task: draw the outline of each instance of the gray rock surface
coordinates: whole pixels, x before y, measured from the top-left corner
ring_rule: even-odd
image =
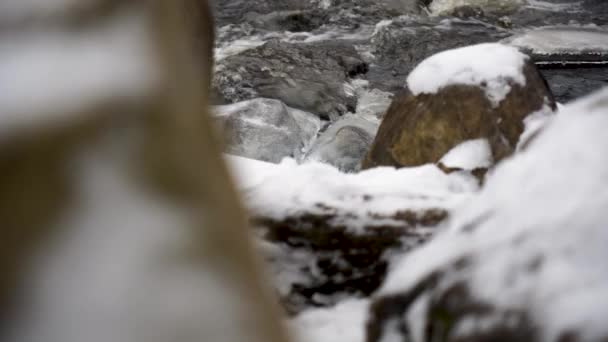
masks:
[[[307,154],[305,160],[310,161],[318,161],[332,165],[345,172],[351,172],[358,171],[361,166],[361,162],[368,150],[376,134],[379,123],[372,121],[353,115],[347,115],[334,123],[319,136]]]
[[[312,114],[288,107],[279,100],[259,98],[234,104],[215,107],[216,117],[225,139],[227,153],[254,159],[277,163],[286,157],[300,159],[310,146],[321,126],[320,120]]]

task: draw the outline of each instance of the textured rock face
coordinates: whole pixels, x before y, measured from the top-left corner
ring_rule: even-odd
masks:
[[[420,94],[416,96],[408,90],[396,96],[381,125],[375,140],[363,164],[364,168],[368,168],[383,165],[400,167],[436,163],[455,146],[465,141],[483,138],[487,138],[490,144],[494,160],[498,161],[513,152],[524,129],[524,117],[545,107],[555,108],[553,98],[542,77],[530,61],[526,61],[522,71],[526,80],[524,86],[511,82],[509,94],[496,106],[490,101],[481,87],[468,85],[449,85],[441,89],[435,94]]]
[[[351,172],[359,170],[361,162],[373,140],[373,136],[361,128],[354,126],[345,126],[338,129],[333,137],[326,143],[319,143],[311,152],[309,158],[335,166],[340,170],[346,172]]]
[[[278,100],[260,98],[235,104],[215,107],[216,117],[225,140],[225,152],[236,155],[269,162],[277,163],[286,157],[300,159],[310,146],[321,126],[320,119],[312,114],[288,107]]]
[[[351,45],[338,42],[321,42],[312,44],[291,44],[278,41],[270,41],[259,47],[222,60],[217,68],[214,83],[224,98],[230,102],[235,102],[260,97],[279,99],[289,106],[314,113],[324,118],[335,118],[349,111],[355,111],[357,100],[353,95],[346,92],[344,84],[348,78],[366,72],[367,65]]]
[[[480,195],[451,218],[451,228],[405,259],[388,277],[372,307],[367,338],[369,342],[390,340],[445,341],[600,341],[608,339],[608,330],[602,319],[606,313],[606,292],[608,288],[608,274],[603,266],[606,255],[605,245],[608,240],[604,207],[608,204],[607,161],[603,151],[608,145],[605,128],[608,123],[608,92],[604,92],[565,108],[525,151],[497,167]]]
[[[334,123],[325,131],[319,136],[306,156],[307,161],[311,160],[326,163],[332,165],[345,172],[354,172],[360,169],[361,163],[372,142],[378,128],[378,123],[374,121],[370,121],[354,115],[347,115]]]

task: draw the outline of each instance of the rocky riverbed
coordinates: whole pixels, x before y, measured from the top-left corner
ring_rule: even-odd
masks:
[[[216,63],[213,86],[218,126],[226,138],[226,151],[251,216],[251,221],[294,335],[302,341],[595,341],[608,336],[601,327],[585,319],[598,312],[598,306],[577,295],[586,279],[594,284],[594,293],[606,293],[605,273],[589,278],[572,265],[563,268],[563,278],[551,271],[563,264],[569,249],[581,248],[590,234],[606,243],[606,233],[597,227],[605,218],[590,216],[576,237],[552,247],[542,242],[550,234],[564,234],[573,217],[584,215],[605,199],[607,185],[604,170],[608,160],[596,151],[608,148],[608,143],[597,130],[588,140],[581,132],[604,124],[608,109],[606,92],[591,99],[579,100],[608,85],[608,3],[601,0],[444,0],[424,1],[322,0],[316,1],[216,0]],[[552,295],[570,298],[560,308],[576,310],[544,319],[542,314],[558,308],[542,296],[545,285]],[[577,256],[580,263],[602,267],[600,247]],[[568,189],[577,189],[577,206],[568,207]],[[525,254],[514,257],[510,246],[525,245]],[[538,214],[569,207],[568,215]],[[493,281],[491,290],[483,289],[483,276]],[[592,120],[576,119],[586,112],[596,114]],[[571,166],[578,162],[584,170],[579,174]],[[564,153],[558,161],[550,155]],[[561,141],[559,135],[577,140]],[[581,283],[567,280],[581,276]]]
[[[394,95],[403,90],[407,76],[418,63],[439,51],[480,43],[501,41],[518,47],[530,54],[551,88],[557,102],[566,103],[599,89],[608,83],[608,9],[603,1],[530,1],[521,4],[515,0],[513,6],[484,6],[484,1],[444,1],[430,9],[417,1],[272,1],[268,0],[244,1],[218,0],[216,5],[218,33],[216,48],[216,70],[214,80],[214,97],[217,104],[227,104],[260,98],[278,99],[287,106],[309,113],[310,119],[321,118],[320,141],[311,144],[305,137],[295,142],[301,128],[257,120],[258,131],[281,127],[293,133],[289,146],[297,146],[301,150],[295,151],[276,140],[283,147],[275,149],[273,156],[238,145],[248,141],[249,129],[230,129],[230,150],[244,157],[276,161],[288,157],[304,160],[314,159],[332,164],[347,172],[357,171],[357,163],[371,142],[379,122]],[[458,8],[449,5],[466,4]]]

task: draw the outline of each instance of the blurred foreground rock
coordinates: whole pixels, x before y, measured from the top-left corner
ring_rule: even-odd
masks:
[[[235,342],[239,341],[282,342],[287,340],[271,293],[259,267],[246,226],[246,220],[219,152],[207,105],[212,59],[212,21],[206,1],[37,1],[6,0],[0,1],[0,202],[0,321],[0,340],[7,342],[198,341]]]

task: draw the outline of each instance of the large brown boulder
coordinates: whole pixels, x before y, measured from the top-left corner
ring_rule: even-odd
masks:
[[[513,48],[497,44],[481,44],[474,46],[447,51],[436,55],[424,61],[408,77],[407,89],[394,99],[379,129],[376,139],[363,163],[363,167],[390,166],[402,167],[436,163],[450,150],[465,141],[486,138],[490,144],[494,160],[498,161],[513,152],[524,129],[524,118],[530,114],[547,107],[554,109],[555,103],[546,83],[530,59]]]

